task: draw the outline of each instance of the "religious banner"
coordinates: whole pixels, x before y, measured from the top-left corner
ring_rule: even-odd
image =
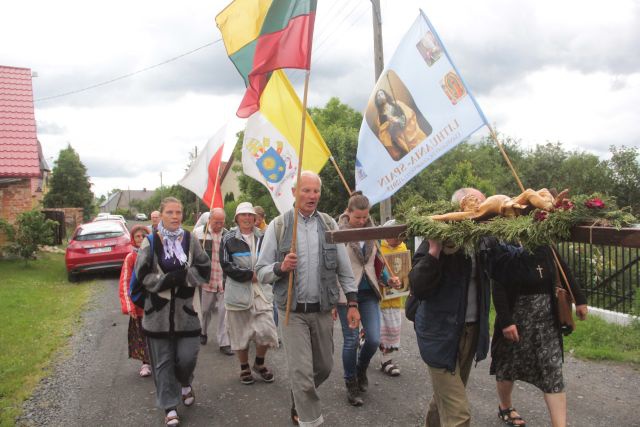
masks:
[[[216,23],[221,32],[228,55],[244,79],[247,89],[237,113],[239,117],[246,118],[259,109],[261,94],[268,82],[270,72],[277,69],[287,68],[310,69],[311,48],[317,0],[235,0],[216,16]]]
[[[180,185],[194,192],[211,210],[215,207],[223,207],[223,200],[220,185],[220,169],[226,134],[227,125],[225,124],[207,143],[204,148],[193,162],[185,175],[178,183]]]
[[[373,205],[391,196],[428,165],[487,123],[482,111],[468,89],[432,25],[422,11],[406,34],[378,80],[369,100],[360,130],[355,165],[356,189],[363,191]]]
[[[269,191],[279,212],[283,213],[292,208],[295,200],[291,189],[297,174],[301,129],[302,105],[294,90],[283,71],[279,70],[273,73],[260,99],[260,110],[252,115],[247,121],[242,148],[242,162],[244,174],[253,178],[264,185]],[[319,173],[331,155],[322,137],[308,114],[306,114],[304,155],[302,169]]]

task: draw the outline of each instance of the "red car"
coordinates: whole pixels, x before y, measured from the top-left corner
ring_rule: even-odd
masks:
[[[120,269],[126,256],[133,250],[130,239],[130,234],[123,222],[112,220],[104,220],[79,225],[73,235],[66,250],[65,259],[69,281],[76,281],[79,273],[101,270]]]

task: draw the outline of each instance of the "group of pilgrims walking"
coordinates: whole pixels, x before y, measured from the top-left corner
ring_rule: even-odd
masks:
[[[134,250],[124,262],[120,280],[120,299],[123,313],[129,316],[128,341],[129,357],[141,361],[140,377],[154,376],[157,406],[163,410],[167,427],[180,425],[179,406],[192,407],[197,397],[192,385],[200,346],[207,345],[211,315],[217,311],[216,340],[221,353],[239,358],[238,380],[244,386],[259,380],[270,383],[278,380],[267,356],[270,349],[284,347],[290,391],[290,423],[306,427],[324,424],[323,410],[318,389],[333,371],[333,323],[339,319],[343,336],[342,361],[347,403],[356,406],[366,405],[368,382],[367,371],[376,352],[380,355],[379,370],[394,378],[402,372],[393,357],[399,349],[404,308],[402,297],[382,299],[383,289],[400,289],[407,279],[416,304],[414,328],[420,354],[430,375],[433,396],[425,409],[425,427],[470,426],[471,418],[469,399],[465,389],[473,362],[483,360],[491,350],[490,373],[496,377],[498,416],[507,426],[527,425],[512,403],[511,393],[515,380],[530,382],[542,391],[553,427],[566,426],[566,401],[562,371],[562,338],[552,296],[556,271],[550,250],[543,246],[530,253],[514,243],[485,238],[471,255],[445,241],[424,240],[415,251],[408,278],[398,277],[385,266],[384,255],[408,250],[402,239],[332,244],[325,239],[325,231],[373,226],[368,198],[355,192],[337,221],[317,209],[322,185],[319,175],[305,170],[292,190],[297,195],[298,221],[293,209],[266,223],[263,209],[246,202],[238,203],[232,229],[225,229],[225,211],[216,207],[201,217],[192,233],[182,228],[183,212],[181,201],[171,197],[163,199],[159,211],[152,213],[152,227],[134,226],[130,232]],[[576,311],[580,320],[587,317],[586,299],[567,267],[563,265],[576,301]],[[131,300],[130,285],[132,274],[144,290],[144,308],[137,307]],[[476,189],[464,188],[453,193],[452,202],[460,202],[468,193],[483,200],[485,196]],[[496,312],[493,340],[489,341],[489,309],[492,296]],[[286,315],[290,273],[293,277],[290,312]],[[251,343],[255,346],[255,360],[248,360]]]

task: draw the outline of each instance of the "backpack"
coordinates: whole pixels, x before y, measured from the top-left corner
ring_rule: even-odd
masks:
[[[146,295],[146,291],[144,287],[137,277],[135,267],[132,272],[131,279],[129,285],[129,295],[131,300],[137,308],[138,307],[144,309],[145,299]],[[149,240],[151,253],[151,265],[153,265],[153,259],[155,255],[153,244],[153,238],[154,232],[145,237]]]

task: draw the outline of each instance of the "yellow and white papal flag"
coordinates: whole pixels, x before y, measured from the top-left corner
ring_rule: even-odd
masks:
[[[242,162],[244,174],[255,179],[264,185],[269,191],[279,212],[283,213],[292,208],[295,200],[291,188],[296,178],[300,148],[302,105],[283,70],[276,70],[272,75],[260,99],[260,110],[250,116],[246,125],[242,149]],[[302,165],[303,169],[319,173],[331,155],[330,151],[309,115],[306,113],[304,150]]]

